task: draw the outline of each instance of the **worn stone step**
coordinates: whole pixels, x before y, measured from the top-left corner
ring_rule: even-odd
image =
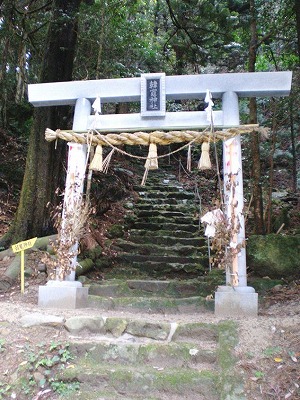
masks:
[[[173,229],[165,229],[165,227],[162,228],[164,229],[157,230],[137,229],[136,227],[129,230],[129,235],[135,236],[146,237],[152,236],[157,238],[162,237],[172,237],[176,239],[177,238],[185,238],[189,239],[191,238],[195,239],[198,238],[201,231],[198,230],[194,232],[188,232],[183,229],[182,230],[182,225],[180,228],[172,226]]]
[[[192,215],[193,215],[194,212],[198,211],[199,207],[198,205],[192,202],[184,204],[163,204],[159,202],[155,204],[153,203],[145,203],[141,201],[140,201],[135,204],[135,208],[138,210],[143,211],[148,211],[152,210],[155,211],[159,211],[164,210],[162,211],[181,212],[185,214]]]
[[[155,216],[151,215],[145,216],[138,216],[138,218],[136,222],[134,222],[134,226],[137,223],[158,224],[162,226],[165,226],[166,224],[170,224],[170,223],[178,225],[179,227],[182,225],[187,226],[190,224],[193,226],[197,226],[198,228],[199,223],[199,219],[195,218],[194,216],[186,215],[177,216],[167,215],[162,215],[161,213],[157,213],[159,214]]]
[[[169,398],[174,395],[179,395],[184,396],[189,399],[206,400],[218,400],[220,397],[216,390],[218,378],[216,373],[211,371],[197,371],[189,369],[185,369],[167,368],[162,370],[155,368],[146,367],[139,365],[134,368],[126,366],[115,366],[112,368],[105,365],[98,365],[86,359],[81,359],[75,368],[66,369],[62,371],[59,378],[63,381],[73,381],[78,380],[81,384],[82,390],[88,389],[91,391],[101,388],[105,390],[114,391],[126,396],[132,396],[141,395],[148,396],[151,392],[151,396],[158,396],[168,394]]]
[[[219,329],[220,323],[206,322],[196,322],[192,323],[182,322],[172,322],[164,316],[162,320],[157,317],[148,319],[138,318],[130,310],[126,313],[122,313],[123,316],[117,317],[92,316],[82,315],[69,317],[65,322],[65,328],[69,331],[76,343],[81,342],[94,341],[101,342],[106,340],[109,343],[117,339],[121,343],[139,343],[143,344],[152,342],[157,343],[168,343],[172,342],[181,343],[189,343],[192,341],[200,348],[214,350],[219,339]],[[210,316],[206,313],[207,318]]]
[[[163,209],[157,210],[159,209],[149,209],[147,210],[137,211],[135,214],[137,218],[143,218],[156,217],[158,216],[167,218],[178,217],[178,218],[185,217],[193,217],[193,212],[189,215],[187,212],[177,211],[172,210],[170,211]]]
[[[183,200],[190,200],[195,198],[195,197],[194,193],[189,192],[182,190],[184,191],[167,191],[167,192],[159,190],[149,190],[146,192],[139,193],[140,197],[144,198],[143,199],[143,200],[148,199],[173,199],[178,200],[176,199]]]
[[[147,255],[139,254],[130,254],[124,253],[117,255],[117,259],[124,261],[130,262],[136,262],[141,263],[151,261],[149,262],[165,263],[186,264],[193,264],[202,263],[200,262],[207,257],[200,255],[193,256],[189,256],[163,255],[151,254]]]
[[[128,280],[119,282],[115,280],[108,281],[98,284],[91,284],[89,287],[89,294],[104,297],[142,297],[148,296],[155,297],[153,296],[183,298],[193,296],[208,296],[207,285],[205,282],[194,279],[178,281],[179,280],[135,280]]]
[[[186,245],[177,244],[172,246],[162,244],[160,245],[152,243],[136,243],[133,241],[129,241],[122,239],[117,239],[114,244],[113,248],[117,251],[121,250],[122,251],[127,253],[131,253],[143,255],[149,255],[151,254],[169,256],[194,256],[201,255],[206,253],[206,247],[202,248],[196,246]],[[135,240],[132,237],[131,240]]]
[[[193,246],[207,252],[207,243],[206,239],[202,236],[203,237],[185,237],[174,237],[173,235],[165,236],[155,235],[155,232],[151,232],[151,234],[147,234],[143,231],[139,231],[139,233],[134,233],[134,231],[130,229],[130,233],[127,239],[134,243],[147,243],[158,244],[168,246],[174,246],[178,245],[187,246]],[[118,239],[115,243],[119,243]]]
[[[163,226],[159,223],[143,222],[135,222],[134,227],[136,229],[152,231],[166,230],[173,231],[179,231],[177,230],[194,233],[199,231],[199,226],[196,224],[180,224],[180,226],[179,227],[177,223],[172,223],[168,222],[164,223]]]
[[[183,185],[179,184],[178,181],[174,180],[170,181],[169,179],[168,183],[163,183],[163,180],[162,180],[150,184],[150,182],[147,186],[141,187],[143,186],[134,186],[134,190],[139,194],[141,195],[145,194],[149,192],[156,191],[172,192],[179,191],[183,191],[185,190]]]
[[[195,263],[190,262],[185,264],[180,263],[162,262],[153,261],[135,262],[131,261],[130,263],[127,259],[127,264],[139,271],[146,273],[151,277],[170,277],[173,273],[173,277],[178,276],[186,278],[190,277],[197,277],[203,275],[208,269],[208,258],[203,258],[203,262]]]
[[[206,349],[200,346],[189,343],[167,343],[169,342],[158,343],[154,341],[142,343],[141,341],[133,342],[129,342],[136,339],[128,335],[123,341],[88,341],[78,340],[78,342],[73,340],[69,350],[78,358],[83,356],[92,363],[103,364],[105,363],[111,366],[118,364],[135,366],[136,364],[154,368],[166,368],[170,366],[173,368],[187,368],[199,371],[206,370],[214,370],[217,360],[216,351],[211,349]]]
[[[163,198],[165,197],[159,198],[160,197],[155,198],[151,197],[152,198],[146,197],[144,197],[137,201],[137,204],[141,203],[142,204],[152,204],[157,205],[155,204],[175,205],[187,205],[192,204],[195,202],[190,199],[184,198]]]
[[[173,314],[184,313],[188,314],[198,312],[211,312],[214,305],[214,302],[208,299],[198,296],[183,298],[144,297],[130,297],[112,298],[89,295],[88,298],[88,306],[94,308],[98,308],[102,310],[110,310],[125,311],[129,310],[134,311],[134,310],[146,313]]]
[[[137,395],[131,394],[129,398],[125,395],[121,394],[115,390],[111,388],[107,390],[103,390],[95,388],[88,387],[88,385],[84,385],[87,387],[68,394],[68,400],[74,400],[78,399],[85,400],[165,400],[160,394],[159,397],[154,397],[150,395]],[[182,396],[171,399],[174,400],[183,400]],[[164,398],[168,400],[170,398]]]

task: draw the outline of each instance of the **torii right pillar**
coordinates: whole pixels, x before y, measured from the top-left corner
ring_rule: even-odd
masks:
[[[240,134],[223,142],[223,160],[224,182],[224,198],[226,214],[231,232],[231,238],[227,254],[226,277],[226,286],[219,286],[215,294],[215,315],[222,317],[234,317],[257,316],[258,312],[258,295],[252,287],[247,286],[246,250],[245,245],[244,204],[241,144]],[[224,121],[224,126],[239,126],[239,110],[238,95],[234,92],[224,92],[222,100]]]

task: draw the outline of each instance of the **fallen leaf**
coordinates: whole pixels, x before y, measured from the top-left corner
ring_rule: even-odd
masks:
[[[275,360],[274,361],[279,363],[283,361],[283,359],[278,357],[277,357],[273,359]]]

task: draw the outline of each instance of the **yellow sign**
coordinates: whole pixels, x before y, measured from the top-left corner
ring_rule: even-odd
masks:
[[[37,237],[24,241],[20,242],[16,244],[12,245],[12,249],[14,253],[15,253],[26,250],[34,246],[35,243],[37,239]]]
[[[37,239],[37,237],[30,239],[29,240],[20,242],[14,245],[12,245],[12,249],[14,253],[22,252],[21,253],[21,293],[24,293],[25,283],[24,285],[24,280],[25,262],[25,258],[24,251],[34,246],[35,243]]]

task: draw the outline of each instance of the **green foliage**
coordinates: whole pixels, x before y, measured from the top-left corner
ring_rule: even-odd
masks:
[[[11,386],[0,383],[0,399],[2,399],[1,394],[4,393],[17,393],[21,392],[31,398],[38,390],[50,388],[55,392],[62,396],[68,395],[79,389],[79,382],[63,383],[58,377],[59,371],[66,368],[74,358],[70,352],[68,343],[54,342],[49,344],[41,343],[35,346],[29,345],[25,346],[24,361],[20,363],[18,370],[18,380]]]
[[[77,391],[80,389],[80,383],[78,382],[72,382],[54,381],[56,382],[51,382],[51,387],[55,392],[63,397],[68,396]]]

